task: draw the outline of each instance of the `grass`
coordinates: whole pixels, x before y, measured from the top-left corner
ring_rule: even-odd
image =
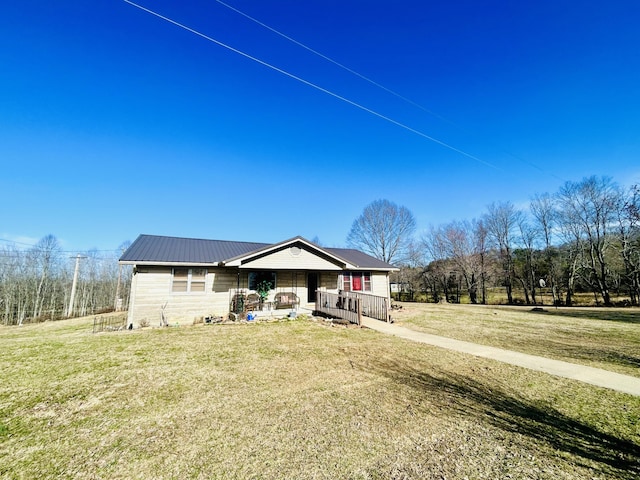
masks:
[[[392,313],[396,322],[421,331],[448,337],[591,366],[633,376],[640,377],[640,308],[564,308],[544,307],[544,312],[534,312],[531,307],[519,307],[443,304],[422,304],[404,303],[402,310]]]
[[[210,325],[91,334],[91,318],[0,329],[0,478],[178,478],[421,479],[437,478],[636,479],[640,472],[640,398],[386,336],[366,329],[335,327],[307,320],[233,325]]]

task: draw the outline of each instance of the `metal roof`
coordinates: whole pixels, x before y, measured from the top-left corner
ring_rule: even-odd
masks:
[[[325,248],[325,250],[332,253],[337,256],[346,260],[351,264],[361,268],[384,269],[396,269],[393,266],[385,262],[356,249],[334,248]]]
[[[120,259],[121,262],[132,263],[175,263],[208,264],[216,263],[263,248],[269,244],[245,242],[224,241],[148,235],[143,234],[138,237],[124,253]]]
[[[183,264],[202,265],[222,263],[232,259],[260,251],[279,244],[198,239],[149,235],[143,234],[136,239],[120,258],[120,262],[128,264]],[[361,269],[394,270],[397,269],[389,264],[358,250],[339,248],[327,248],[315,246],[319,251],[323,251],[344,260],[349,264]],[[297,237],[289,241],[305,240],[301,237]]]

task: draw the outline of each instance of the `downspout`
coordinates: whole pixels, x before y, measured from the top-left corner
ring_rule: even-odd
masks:
[[[130,296],[128,309],[127,322],[127,327],[132,330],[133,326],[134,314],[135,306],[135,302],[137,291],[137,266],[134,266],[132,273],[132,278],[130,290]]]
[[[239,297],[237,297],[240,293],[240,271],[238,267],[237,276],[237,282],[236,295],[236,299]],[[243,313],[237,310],[239,310],[238,304],[238,301],[236,300],[235,310],[237,311],[233,313],[237,313],[235,314]],[[244,305],[244,301],[243,299],[243,303]]]
[[[390,315],[391,307],[391,301],[390,280],[390,272],[388,271],[386,275],[387,283],[387,305],[386,312],[387,322],[390,323],[392,322],[391,313]]]

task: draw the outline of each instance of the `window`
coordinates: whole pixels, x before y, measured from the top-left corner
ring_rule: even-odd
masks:
[[[371,291],[371,277],[369,272],[344,272],[343,275],[343,283],[342,281],[344,291]]]
[[[188,277],[189,269],[179,269],[175,268],[173,272],[173,279],[172,292],[188,292]]]
[[[206,269],[191,269],[190,290],[192,292],[204,292],[205,290],[206,273]]]
[[[270,271],[256,271],[254,272],[249,272],[248,277],[248,286],[249,290],[256,290],[259,283],[266,281],[270,282],[272,291],[276,288],[276,272]]]
[[[174,268],[173,271],[172,288],[172,292],[204,292],[206,279],[207,270],[195,268],[191,269],[185,268]]]

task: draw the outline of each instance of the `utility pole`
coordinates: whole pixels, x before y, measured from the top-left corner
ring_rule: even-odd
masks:
[[[76,291],[77,281],[79,270],[80,259],[85,258],[79,254],[75,257],[76,259],[75,268],[73,277],[72,286],[69,303],[67,311],[67,317],[71,317],[73,313],[75,293]]]

